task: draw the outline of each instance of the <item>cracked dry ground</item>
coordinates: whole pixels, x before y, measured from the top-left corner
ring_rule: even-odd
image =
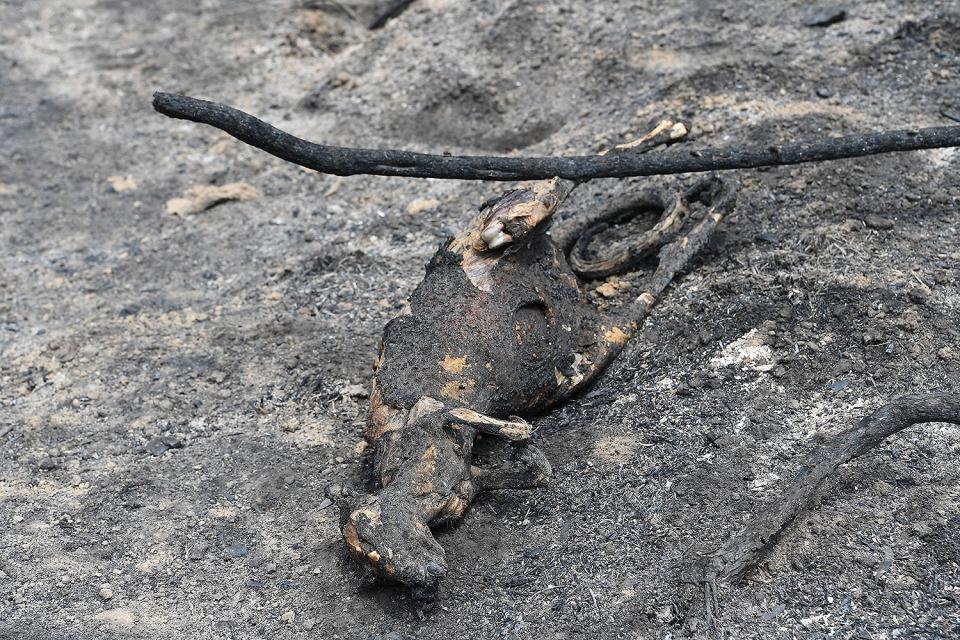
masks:
[[[740,185],[739,206],[698,266],[674,285],[637,340],[588,394],[536,422],[536,442],[554,462],[556,480],[544,491],[485,494],[460,526],[438,533],[451,565],[437,606],[425,612],[398,590],[365,587],[343,552],[334,508],[325,506],[321,492],[329,482],[365,483],[361,438],[366,389],[382,326],[401,308],[433,250],[501,185],[312,174],[257,153],[213,130],[160,118],[148,107],[152,89],[180,91],[232,103],[308,138],[343,144],[457,152],[590,153],[630,138],[665,111],[692,117],[696,145],[767,142],[864,130],[944,124],[939,109],[960,107],[960,6],[955,2],[857,2],[842,23],[808,28],[807,2],[576,2],[422,0],[374,33],[317,1],[0,1],[0,638],[364,638],[371,634],[424,638],[665,638],[682,634],[680,572],[778,493],[819,434],[834,433],[892,396],[907,392],[960,390],[959,152],[947,150],[730,174]],[[929,425],[909,430],[841,472],[818,508],[798,521],[750,582],[721,589],[720,622],[734,638],[927,638],[956,636],[960,622],[960,471],[956,427]],[[249,197],[192,215],[170,216],[165,204],[193,187],[234,185]],[[601,206],[609,197],[662,180],[597,181],[579,190],[567,209]]]

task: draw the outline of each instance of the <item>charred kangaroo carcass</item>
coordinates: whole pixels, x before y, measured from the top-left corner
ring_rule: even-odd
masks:
[[[544,484],[552,473],[545,455],[530,443],[531,429],[524,417],[540,414],[587,387],[622,349],[676,274],[696,255],[735,200],[732,187],[716,178],[708,178],[676,194],[645,193],[598,215],[589,215],[580,228],[561,228],[549,233],[550,218],[574,184],[557,178],[512,191],[485,206],[469,229],[444,243],[429,262],[424,279],[411,296],[408,309],[386,326],[374,377],[366,436],[371,444],[378,488],[373,495],[357,496],[335,486],[330,493],[341,505],[343,536],[349,551],[381,577],[410,586],[415,597],[432,598],[447,568],[443,550],[431,534],[431,526],[460,520],[477,493],[488,489],[533,488]],[[591,254],[589,239],[615,217],[650,210],[660,213],[658,223],[621,250],[598,256]],[[629,271],[651,256],[658,257],[656,270],[619,305],[602,311],[588,294],[587,284],[594,279]],[[474,464],[473,447],[478,434],[496,436],[512,444],[503,463],[482,467]]]

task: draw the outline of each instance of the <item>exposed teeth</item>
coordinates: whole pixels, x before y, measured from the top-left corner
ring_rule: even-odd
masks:
[[[481,239],[488,245],[498,237],[503,235],[503,223],[499,222],[495,222],[486,228],[481,232]]]
[[[491,240],[487,240],[486,243],[490,249],[495,249],[503,245],[508,243],[512,239],[510,235],[500,232]]]

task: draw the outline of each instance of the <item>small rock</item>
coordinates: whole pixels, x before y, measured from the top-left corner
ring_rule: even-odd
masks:
[[[147,444],[145,448],[147,452],[154,456],[159,456],[166,452],[170,447],[164,442],[162,438],[152,438]]]
[[[756,241],[771,244],[776,244],[778,241],[777,237],[772,233],[767,231],[763,231],[756,235]]]
[[[224,547],[223,555],[228,558],[236,558],[245,557],[248,552],[248,547],[242,544],[236,543]]]
[[[406,213],[410,215],[416,215],[429,210],[434,209],[440,205],[439,199],[431,198],[422,198],[411,201],[405,208]]]
[[[287,611],[281,615],[280,618],[281,621],[287,624],[292,624],[295,618],[295,613],[292,611]]]
[[[365,385],[357,384],[352,384],[341,387],[339,390],[342,396],[349,397],[356,397],[363,398],[368,396],[368,390]]]
[[[808,15],[804,23],[807,27],[826,27],[844,21],[847,17],[847,10],[843,7],[823,7],[815,10]]]
[[[101,587],[99,591],[99,597],[105,601],[108,601],[112,599],[114,595],[114,593],[109,583],[104,583]]]
[[[166,445],[170,449],[179,449],[184,447],[184,442],[179,438],[174,436],[168,435],[164,435],[159,438],[162,443]]]
[[[920,320],[919,315],[914,311],[908,311],[894,321],[896,325],[899,328],[909,332],[914,332],[919,328]]]
[[[55,459],[51,457],[47,457],[40,461],[38,465],[39,468],[44,471],[51,471],[57,469],[59,465]]]
[[[849,380],[845,379],[841,379],[827,384],[829,389],[835,392],[838,392],[848,387],[849,385]]]
[[[616,295],[619,289],[615,284],[609,282],[605,282],[596,288],[597,293],[602,296],[606,298],[610,298]]]
[[[107,180],[110,186],[110,190],[116,193],[120,193],[131,190],[135,190],[137,187],[137,181],[131,176],[116,176],[108,176]]]
[[[770,373],[776,378],[781,378],[785,376],[787,372],[785,366],[779,365]]]
[[[307,631],[309,631],[313,629],[316,623],[314,619],[310,618],[302,622],[302,628]]]
[[[856,232],[861,230],[865,228],[865,223],[862,221],[855,218],[847,218],[840,226],[841,230],[848,232]]]
[[[874,214],[870,214],[865,217],[864,221],[867,227],[880,230],[889,230],[894,228],[895,224],[893,220]]]
[[[912,286],[908,291],[908,297],[914,302],[918,304],[925,304],[929,299],[932,293],[929,287],[919,283]]]
[[[186,545],[185,555],[188,560],[195,561],[201,560],[205,556],[209,546],[207,543],[201,542]]]
[[[816,95],[822,99],[826,99],[832,97],[834,93],[830,89],[826,87],[821,86],[816,88]]]
[[[946,346],[941,349],[937,352],[938,357],[943,360],[951,360],[955,359],[955,352],[950,346]]]
[[[919,584],[917,580],[911,576],[907,575],[895,575],[888,578],[887,583],[893,590],[913,590],[918,588]]]
[[[318,507],[318,510],[323,510],[331,506],[334,503],[328,498],[324,498],[321,502]]]

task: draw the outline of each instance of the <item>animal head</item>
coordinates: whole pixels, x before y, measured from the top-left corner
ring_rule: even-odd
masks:
[[[512,243],[516,243],[552,216],[571,188],[571,183],[556,178],[534,183],[528,188],[512,190],[485,204],[473,226],[472,248],[479,252],[496,249]]]
[[[341,529],[349,552],[361,561],[376,578],[401,584],[409,588],[414,599],[429,601],[435,599],[441,580],[448,570],[443,549],[433,537],[429,528],[417,511],[417,506],[409,500],[386,490],[375,496],[369,495],[362,497],[349,495],[341,487],[330,487],[326,493],[338,502],[341,510]]]

